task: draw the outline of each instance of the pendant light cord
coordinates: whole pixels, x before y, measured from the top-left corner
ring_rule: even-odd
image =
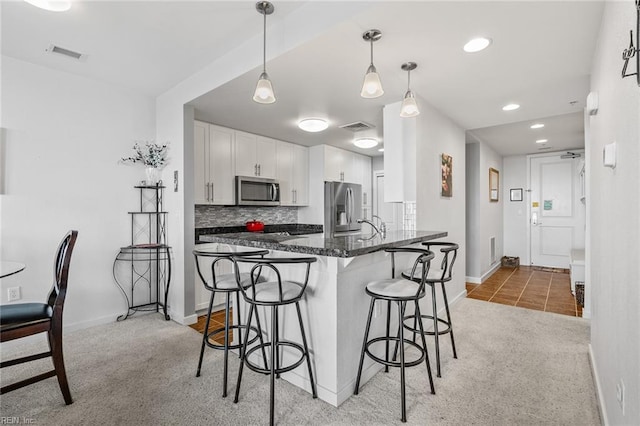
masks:
[[[410,91],[410,74],[411,70],[409,70],[408,73],[408,80],[407,91]]]
[[[266,10],[265,10],[262,11],[263,15],[263,73],[266,73],[266,15],[267,17]]]
[[[373,37],[370,41],[371,58],[371,64],[369,65],[373,66]]]

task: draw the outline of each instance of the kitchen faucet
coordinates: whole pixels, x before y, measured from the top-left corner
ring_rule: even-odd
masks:
[[[357,223],[366,223],[370,225],[374,230],[376,233],[380,234],[382,238],[385,238],[386,234],[386,226],[385,224],[379,216],[375,215],[373,215],[371,219],[376,218],[380,221],[380,227],[376,226],[373,222],[368,220],[369,219],[359,219],[358,218]]]

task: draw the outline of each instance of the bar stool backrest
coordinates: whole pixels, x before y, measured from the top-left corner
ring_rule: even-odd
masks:
[[[425,285],[430,267],[431,260],[435,257],[434,253],[432,251],[415,247],[402,247],[400,248],[389,248],[384,250],[391,254],[392,278],[395,278],[396,267],[395,256],[396,253],[410,253],[418,255],[413,264],[411,271],[411,280],[420,283],[416,293],[416,297],[424,291]],[[416,270],[420,276],[421,277],[416,277]]]
[[[217,291],[216,266],[219,262],[228,262],[236,267],[233,257],[262,257],[268,254],[269,250],[239,251],[234,252],[228,251],[219,251],[197,250],[197,249],[193,251],[197,272],[204,286],[210,291]],[[211,266],[211,282],[206,278],[202,272],[199,258],[213,258]]]
[[[441,247],[439,251],[443,254],[440,268],[442,271],[442,276],[438,279],[432,279],[429,281],[437,281],[446,282],[452,279],[453,266],[457,257],[458,244],[447,242],[426,242],[422,244],[427,247],[430,251],[432,246],[435,248]]]
[[[304,280],[301,283],[296,281],[300,286],[300,291],[296,297],[286,297],[288,302],[299,300],[303,295],[308,284],[311,264],[317,261],[317,258],[313,257],[285,258],[260,258],[234,257],[232,260],[236,263],[250,263],[254,264],[250,270],[251,284],[247,289],[240,286],[241,291],[245,299],[253,303],[270,305],[274,303],[266,303],[260,302],[255,299],[257,285],[262,285],[259,280],[264,268],[271,270],[275,273],[278,289],[278,302],[283,302],[285,299],[284,295],[283,280],[277,265],[306,264]],[[239,268],[235,267],[236,277],[240,281]],[[251,287],[251,292],[246,291]]]

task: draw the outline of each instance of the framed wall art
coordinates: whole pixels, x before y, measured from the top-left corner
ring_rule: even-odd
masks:
[[[446,197],[452,197],[452,174],[453,168],[452,161],[452,156],[451,156],[442,152],[441,157],[441,196]]]
[[[499,171],[493,168],[489,168],[489,193],[490,197],[489,198],[490,202],[499,202]]]

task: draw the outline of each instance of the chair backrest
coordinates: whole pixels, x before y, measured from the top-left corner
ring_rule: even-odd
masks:
[[[442,275],[437,281],[447,282],[452,279],[453,266],[457,257],[458,244],[449,242],[426,242],[422,244],[426,246],[430,251],[432,247],[436,248],[440,247],[440,251],[443,255],[442,257],[440,269],[442,270]]]
[[[195,249],[193,252],[195,258],[196,268],[198,274],[203,284],[208,290],[213,291],[218,290],[217,286],[216,273],[215,269],[217,264],[220,262],[228,262],[235,265],[233,258],[234,256],[241,257],[262,257],[268,254],[269,250],[239,251],[234,252],[230,251],[223,251],[201,250]],[[204,275],[201,269],[200,258],[213,258],[211,266],[211,285],[209,285],[209,281]]]
[[[77,230],[71,230],[64,237],[58,247],[54,260],[54,283],[48,298],[48,304],[54,309],[54,317],[60,316],[60,321],[66,295],[70,263],[72,254],[78,234]]]
[[[416,296],[420,295],[424,290],[427,277],[430,268],[430,264],[435,255],[432,251],[415,247],[402,247],[398,248],[389,248],[384,250],[391,254],[391,272],[392,278],[395,278],[396,272],[396,264],[395,253],[409,253],[417,255],[412,267],[410,276],[410,280],[420,283],[416,293]],[[416,277],[416,273],[420,275]]]
[[[235,267],[236,273],[236,279],[245,299],[249,301],[255,302],[255,298],[250,295],[256,295],[256,284],[260,283],[260,277],[263,272],[263,268],[272,270],[275,274],[278,287],[278,301],[283,303],[284,299],[283,279],[276,265],[283,265],[306,264],[304,280],[298,283],[300,286],[300,291],[296,297],[288,297],[287,300],[290,301],[301,298],[308,284],[311,264],[317,261],[317,258],[313,257],[285,258],[250,258],[234,257],[234,261],[238,263],[252,263],[253,265],[250,271],[251,282],[250,287],[252,291],[249,295],[244,287],[240,283],[239,267]]]

